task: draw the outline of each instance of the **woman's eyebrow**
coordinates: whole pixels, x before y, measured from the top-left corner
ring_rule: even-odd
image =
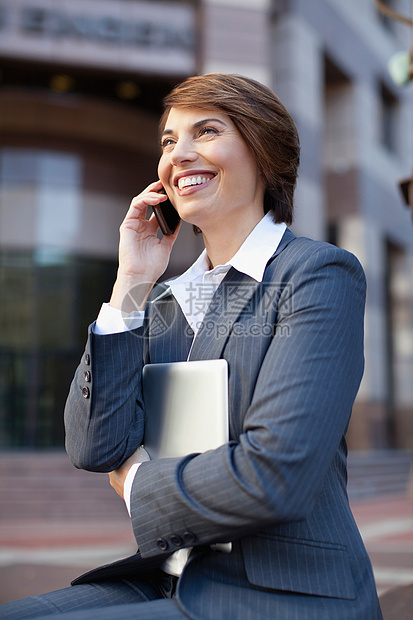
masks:
[[[196,129],[207,123],[212,121],[217,122],[224,126],[226,126],[225,122],[217,118],[207,118],[198,121],[194,123],[193,128]],[[173,129],[165,129],[162,133],[161,137],[165,135],[169,135],[173,133]]]
[[[200,127],[205,124],[209,122],[217,122],[225,126],[227,125],[221,120],[217,118],[207,118],[196,122],[193,126],[195,129]]]

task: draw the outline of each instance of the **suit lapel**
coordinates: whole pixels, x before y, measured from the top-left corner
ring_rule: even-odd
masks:
[[[250,301],[260,283],[250,277],[231,268],[214,295],[193,345],[190,357],[191,361],[206,359],[219,359],[229,336],[234,323],[240,314]]]
[[[191,361],[220,358],[234,324],[242,312],[246,309],[252,298],[261,284],[252,278],[231,268],[215,293],[204,319],[201,327],[194,341],[190,356]],[[287,228],[275,252],[268,262],[266,272],[269,265],[296,236]]]
[[[149,320],[148,325],[150,360],[151,363],[183,361],[187,360],[194,334],[191,328],[188,324],[179,305],[173,296],[170,289],[166,288],[151,301],[148,313]]]

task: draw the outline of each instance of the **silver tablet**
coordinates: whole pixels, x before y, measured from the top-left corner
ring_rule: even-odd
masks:
[[[228,366],[225,359],[213,360],[149,364],[143,368],[143,392],[145,408],[145,428],[144,445],[151,458],[160,458],[182,456],[192,453],[197,453],[216,448],[228,442],[229,431],[228,412]]]

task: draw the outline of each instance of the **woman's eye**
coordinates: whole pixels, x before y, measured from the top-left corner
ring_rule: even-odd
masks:
[[[201,129],[199,133],[201,134],[199,135],[213,134],[217,134],[218,132],[214,127],[210,127],[206,126]]]
[[[161,144],[161,148],[164,149],[168,147],[174,143],[174,140],[170,138],[166,138],[162,140]]]

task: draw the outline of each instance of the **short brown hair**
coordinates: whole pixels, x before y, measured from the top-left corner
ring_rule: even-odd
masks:
[[[278,97],[267,87],[250,78],[234,75],[212,73],[190,77],[175,87],[164,99],[164,112],[160,121],[161,132],[164,128],[171,107],[217,108],[231,118],[253,155],[265,179],[266,187],[264,202],[264,212],[273,211],[275,222],[292,223],[294,205],[293,200],[300,154],[299,136],[293,119]]]

